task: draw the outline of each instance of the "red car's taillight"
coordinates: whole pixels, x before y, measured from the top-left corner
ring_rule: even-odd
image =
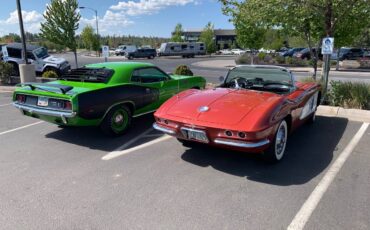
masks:
[[[17,94],[16,97],[16,101],[19,103],[25,103],[26,101],[26,96],[25,95]]]

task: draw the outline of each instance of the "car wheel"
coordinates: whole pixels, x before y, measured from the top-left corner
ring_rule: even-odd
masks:
[[[117,106],[113,108],[108,112],[100,126],[100,127],[105,134],[112,136],[116,136],[124,134],[127,131],[131,124],[132,117],[132,113],[130,109],[126,106],[124,105],[120,105],[122,106]]]
[[[310,116],[307,121],[308,124],[312,124],[315,123],[316,117],[316,111],[311,115]]]
[[[279,125],[279,126],[272,142],[269,148],[264,152],[264,156],[267,161],[272,162],[277,162],[281,160],[284,157],[286,146],[288,135],[288,127],[287,123],[284,119]]]

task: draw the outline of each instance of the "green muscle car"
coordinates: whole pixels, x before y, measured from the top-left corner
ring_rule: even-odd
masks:
[[[13,98],[13,105],[19,109],[25,115],[37,118],[62,126],[100,126],[105,133],[112,135],[116,135],[123,134],[130,125],[132,118],[153,112],[164,102],[171,97],[181,91],[192,88],[201,89],[205,87],[205,79],[197,76],[190,76],[168,75],[157,67],[148,63],[130,62],[111,62],[109,63],[90,64],[81,68],[75,69],[70,71],[53,82],[43,83],[25,83],[19,84],[14,93]]]

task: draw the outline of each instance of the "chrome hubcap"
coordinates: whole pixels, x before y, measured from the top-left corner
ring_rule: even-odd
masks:
[[[115,118],[115,120],[114,118],[115,123],[121,123],[122,122],[124,117],[123,116],[122,114],[118,114]]]

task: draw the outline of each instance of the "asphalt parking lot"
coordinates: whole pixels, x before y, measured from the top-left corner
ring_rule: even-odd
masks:
[[[154,119],[151,114],[134,119],[134,126],[127,135],[116,138],[105,137],[97,128],[63,128],[23,116],[10,105],[11,92],[0,92],[0,229],[281,229],[301,229],[303,223],[304,229],[370,229],[370,129],[360,122],[355,122],[342,118],[318,117],[316,124],[303,126],[289,137],[287,155],[283,162],[273,165],[264,162],[259,156],[199,146],[193,149],[185,148],[174,139],[150,129]],[[357,136],[362,129],[364,135]],[[338,163],[343,163],[343,167],[338,167]],[[353,142],[358,136],[358,143]]]

